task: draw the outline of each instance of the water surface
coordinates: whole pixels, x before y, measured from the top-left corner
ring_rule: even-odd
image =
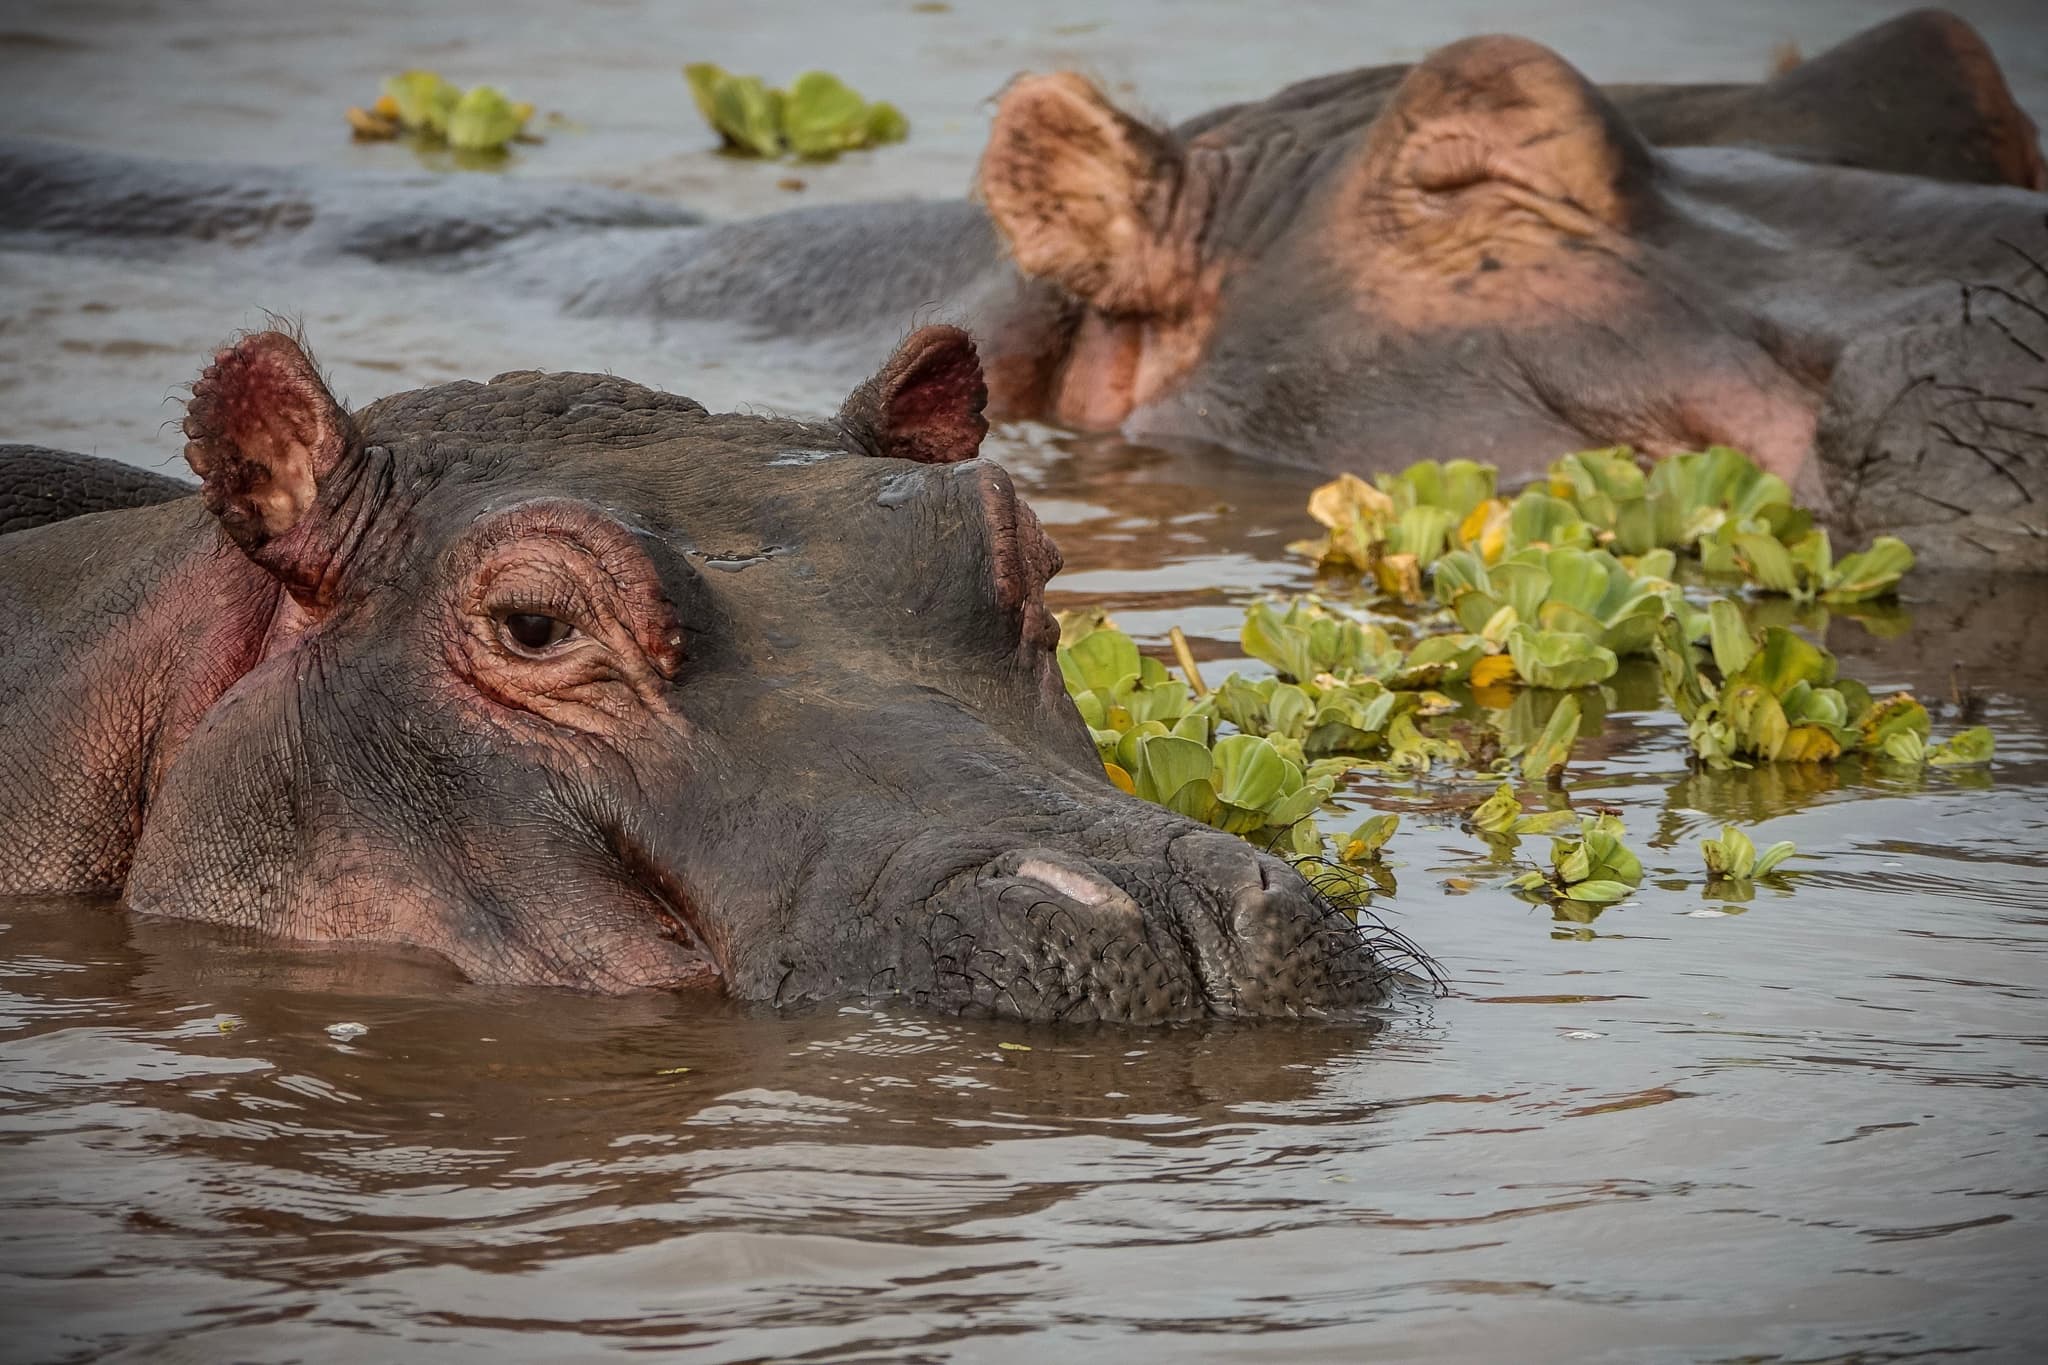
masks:
[[[309,952],[83,903],[0,906],[0,1358],[28,1360],[577,1360],[687,1350],[690,1359],[1346,1358],[1864,1361],[2033,1358],[2048,1311],[2048,657],[2041,586],[1927,582],[1888,617],[1805,621],[1871,686],[1916,686],[1948,732],[1966,690],[2000,739],[1992,771],[1904,778],[1850,768],[1690,775],[1676,721],[1617,686],[1571,783],[1574,802],[1618,808],[1650,874],[1640,895],[1586,923],[1523,904],[1457,815],[1482,789],[1448,779],[1360,786],[1352,804],[1405,812],[1383,914],[1441,958],[1452,993],[1401,998],[1372,1026],[1070,1031],[950,1021],[866,1005],[782,1015],[670,998],[607,1000],[464,985],[436,962],[376,949]],[[725,6],[520,6],[418,17],[375,5],[117,4],[9,7],[0,41],[8,129],[182,156],[394,166],[402,149],[350,147],[334,115],[410,63],[503,84],[579,120],[511,168],[676,193],[719,215],[836,196],[954,192],[966,183],[991,91],[1015,68],[1077,63],[1175,117],[1345,63],[1411,59],[1438,41],[1498,27],[1531,32],[1608,78],[1748,77],[1782,40],[1818,47],[1887,12],[1848,3],[1632,10],[1561,3],[1531,19],[1493,5],[1240,7],[956,6],[944,13],[815,6],[775,25]],[[166,400],[218,337],[274,308],[297,315],[352,398],[517,367],[609,369],[725,405],[826,412],[869,357],[638,323],[566,320],[455,280],[333,269],[314,279],[261,255],[154,266],[0,254],[0,432],[162,465],[175,454]],[[1311,583],[1287,552],[1311,476],[1019,426],[991,438],[1067,553],[1055,605],[1105,602],[1147,644],[1186,625],[1214,679],[1230,669],[1243,602]],[[699,56],[778,76],[821,62],[909,111],[910,144],[813,172],[800,195],[774,188],[781,171],[709,156],[673,68]],[[1729,819],[1801,846],[1790,888],[1736,903],[1703,894],[1698,841]],[[2048,60],[2027,7],[1972,9],[2038,117]]]

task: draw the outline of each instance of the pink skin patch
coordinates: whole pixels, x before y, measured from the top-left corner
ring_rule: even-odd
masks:
[[[1128,894],[1098,876],[1040,858],[1027,857],[1018,864],[1015,876],[1036,882],[1078,904],[1091,908],[1120,909],[1138,918],[1142,913],[1138,905]]]

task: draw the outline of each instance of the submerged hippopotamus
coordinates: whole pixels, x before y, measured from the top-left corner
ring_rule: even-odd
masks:
[[[1059,558],[1001,469],[978,459],[985,385],[971,341],[954,328],[918,331],[826,424],[709,413],[690,399],[600,375],[524,372],[402,393],[346,413],[292,336],[266,331],[221,349],[194,388],[184,425],[199,490],[138,486],[41,451],[17,465],[53,505],[123,507],[0,535],[0,612],[11,625],[0,667],[0,822],[10,835],[0,894],[119,893],[136,910],[258,928],[302,939],[387,941],[434,949],[476,979],[592,988],[704,987],[775,1003],[864,994],[1021,1018],[1163,1020],[1326,1013],[1379,1000],[1391,973],[1357,925],[1280,859],[1113,789],[1062,684],[1042,589]]]
[[[1000,97],[973,202],[833,206],[706,228],[660,202],[584,187],[506,184],[438,190],[414,180],[334,182],[283,170],[175,168],[18,142],[0,147],[0,234],[15,245],[108,243],[161,252],[198,238],[476,272],[477,286],[552,298],[580,313],[719,320],[809,342],[839,334],[865,352],[921,312],[959,322],[979,336],[989,361],[992,413],[1159,439],[1213,441],[1257,457],[1336,469],[1390,467],[1421,457],[1478,456],[1525,475],[1570,449],[1625,442],[1654,455],[1723,441],[1750,450],[1853,534],[1904,532],[1927,564],[2047,570],[2048,423],[2036,409],[2048,377],[2048,177],[2035,133],[1978,35],[1954,16],[1921,10],[1756,85],[1599,87],[1537,43],[1496,35],[1452,44],[1412,67],[1377,67],[1318,79],[1163,130],[1135,120],[1071,73],[1020,77]]]

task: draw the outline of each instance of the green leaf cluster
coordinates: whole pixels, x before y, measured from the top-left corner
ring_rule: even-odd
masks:
[[[1641,883],[1644,874],[1639,857],[1624,843],[1625,829],[1618,815],[1604,814],[1580,817],[1577,835],[1553,838],[1551,872],[1531,871],[1509,884],[1516,889],[1591,905],[1606,905],[1625,898]]]
[[[1343,683],[1324,675],[1321,681],[1295,684],[1271,676],[1254,680],[1232,673],[1203,704],[1218,719],[1245,733],[1267,737],[1291,757],[1330,760],[1332,772],[1376,765],[1396,772],[1422,772],[1437,763],[1463,763],[1467,755],[1456,741],[1423,734],[1416,720],[1432,710],[1448,708],[1448,701],[1420,691],[1394,689],[1371,677]]]
[[[1640,555],[1655,549],[1689,550],[1727,525],[1745,525],[1789,540],[1803,534],[1811,525],[1810,515],[1795,507],[1785,481],[1759,468],[1746,454],[1728,447],[1714,446],[1704,451],[1683,453],[1660,460],[1645,474],[1628,447],[1583,451],[1564,456],[1549,468],[1546,485],[1550,494],[1568,503],[1614,549],[1624,555]]]
[[[734,75],[711,63],[692,63],[682,69],[698,111],[731,151],[773,160],[786,152],[807,159],[829,159],[843,152],[904,140],[908,133],[907,120],[891,103],[866,101],[836,77],[821,71],[806,71],[795,78],[785,90],[769,87],[757,76]]]
[[[1693,612],[1667,575],[1673,568],[1668,550],[1645,555],[1631,568],[1605,550],[1529,545],[1490,565],[1475,550],[1452,551],[1436,562],[1433,584],[1436,599],[1450,609],[1459,626],[1490,644],[1504,646],[1520,679],[1534,686],[1560,688],[1585,687],[1612,677],[1621,656],[1646,653],[1667,614],[1688,620]]]
[[[1085,634],[1071,644],[1062,644],[1056,656],[1067,690],[1105,757],[1118,738],[1140,723],[1177,721],[1191,710],[1191,698],[1185,685],[1172,677],[1160,661],[1140,654],[1132,640],[1117,630],[1101,628]]]
[[[497,86],[479,85],[465,89],[448,82],[431,70],[411,70],[383,81],[380,109],[389,109],[402,129],[433,141],[445,142],[456,151],[479,153],[499,152],[523,134],[534,109],[530,103],[512,101]]]
[[[1938,767],[1970,767],[1987,765],[1994,755],[1994,741],[1992,733],[1988,728],[1979,726],[1963,731],[1936,746],[1928,753],[1927,762]]]
[[[1668,628],[1654,642],[1667,695],[1687,723],[1690,745],[1703,764],[1716,769],[1768,761],[1819,762],[1854,751],[1913,766],[1926,762],[1930,722],[1925,708],[1907,693],[1879,699],[1854,680],[1838,677],[1834,655],[1779,626],[1751,632],[1735,603],[1723,599],[1710,605],[1709,651],[1718,682],[1706,671],[1695,647]]]
[[[1517,838],[1524,835],[1547,834],[1573,825],[1579,818],[1568,809],[1530,813],[1525,811],[1516,795],[1512,782],[1503,781],[1491,796],[1472,811],[1468,821],[1476,832],[1501,838]]]
[[[1701,849],[1710,879],[1743,882],[1770,875],[1781,864],[1796,853],[1796,846],[1790,841],[1778,841],[1759,853],[1746,833],[1733,825],[1725,827],[1719,839],[1708,838],[1702,842]]]
[[[1325,537],[1291,546],[1315,558],[1320,567],[1372,574],[1385,592],[1409,600],[1419,598],[1422,580],[1448,550],[1468,553],[1490,566],[1532,546],[1546,549],[1602,547],[1626,561],[1664,551],[1697,555],[1706,571],[1744,577],[1764,591],[1843,605],[1890,595],[1913,561],[1910,550],[1894,538],[1880,537],[1869,549],[1835,562],[1828,538],[1793,501],[1786,483],[1732,448],[1717,446],[1664,459],[1645,472],[1627,447],[1574,452],[1551,464],[1545,478],[1510,499],[1499,497],[1494,467],[1467,460],[1418,462],[1395,475],[1380,474],[1371,485],[1349,474],[1317,489],[1309,513],[1326,527]],[[1669,579],[1672,560],[1645,572]]]
[[[1899,581],[1915,562],[1912,550],[1895,537],[1879,536],[1867,550],[1835,561],[1826,529],[1814,528],[1788,544],[1771,532],[1730,521],[1700,543],[1702,567],[1710,572],[1739,573],[1765,592],[1785,595],[1803,602],[1816,600],[1833,605],[1847,605],[1895,595]]]
[[[1225,735],[1208,744],[1183,725],[1171,731],[1154,721],[1134,728],[1120,739],[1114,752],[1132,778],[1135,794],[1226,832],[1255,837],[1265,846],[1300,855],[1320,854],[1324,837],[1312,818],[1334,791],[1334,777],[1309,777],[1265,738],[1242,734]]]
[[[1283,610],[1273,602],[1259,601],[1248,607],[1239,639],[1247,655],[1273,667],[1288,681],[1305,682],[1324,676],[1336,678],[1375,677],[1395,671],[1403,662],[1403,653],[1381,626],[1330,610],[1312,596],[1292,600]]]

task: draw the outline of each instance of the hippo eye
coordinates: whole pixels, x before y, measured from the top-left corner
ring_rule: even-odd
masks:
[[[567,622],[544,613],[528,612],[514,612],[503,615],[500,619],[503,635],[519,652],[532,654],[544,651],[569,639],[575,632],[575,628]]]

